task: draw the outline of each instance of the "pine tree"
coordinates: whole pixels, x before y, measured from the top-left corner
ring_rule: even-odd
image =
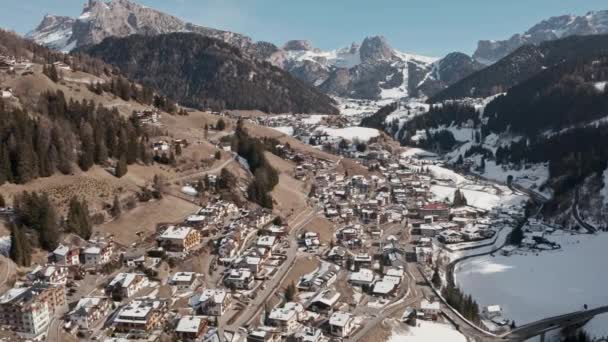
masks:
[[[130,134],[128,140],[126,160],[128,165],[135,163],[137,159],[138,155],[139,145],[137,137],[135,134]]]
[[[120,216],[121,214],[121,206],[120,201],[118,197],[118,195],[115,195],[114,199],[111,213],[114,218],[116,218]]]
[[[220,118],[216,123],[216,128],[218,131],[222,131],[226,128],[226,124],[223,118]]]
[[[11,229],[11,246],[9,254],[11,258],[17,265],[29,267],[31,263],[31,245],[24,232],[23,227],[18,227],[14,225]]]
[[[125,175],[128,171],[127,163],[127,159],[125,155],[123,154],[119,159],[116,166],[115,171],[115,176],[119,178],[120,178]]]
[[[92,233],[92,225],[89,214],[88,205],[85,200],[79,201],[75,195],[71,200],[69,206],[68,218],[66,222],[67,230],[76,234],[87,240],[89,239]]]
[[[442,282],[439,272],[437,267],[435,267],[432,277],[431,281],[434,287],[437,289],[441,288]]]

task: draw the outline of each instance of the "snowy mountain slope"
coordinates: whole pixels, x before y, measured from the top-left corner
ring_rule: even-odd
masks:
[[[200,26],[186,22],[176,17],[148,7],[140,5],[130,0],[90,0],[84,7],[82,14],[78,18],[60,17],[46,15],[38,27],[25,36],[39,43],[57,50],[69,51],[75,48],[99,43],[107,37],[123,37],[134,34],[153,35],[176,32],[193,32],[221,40],[252,53],[263,52],[267,55],[268,43],[255,43],[248,37],[240,34]],[[270,47],[271,52],[277,48]]]
[[[295,76],[319,88],[329,94],[346,98],[368,99],[373,100],[411,98],[423,98],[434,94],[473,72],[483,67],[469,56],[459,53],[450,54],[442,59],[406,53],[393,49],[383,36],[366,37],[360,45],[355,43],[343,48],[327,51],[313,48],[309,42],[293,41],[286,43],[280,57],[273,60],[276,64],[289,71]]]
[[[58,50],[66,52],[70,50],[70,41],[72,36],[75,19],[69,17],[61,16],[45,15],[45,16],[39,25],[33,31],[28,34],[28,38],[32,39],[42,45]]]
[[[507,40],[498,41],[488,40],[483,40],[478,42],[478,46],[473,56],[478,61],[487,64],[491,64],[506,56],[521,46],[527,44],[538,44],[545,41],[553,40],[576,35],[584,35],[603,34],[608,33],[608,10],[598,11],[590,12],[582,16],[567,15],[552,17],[537,24],[532,27],[523,34],[516,34]]]
[[[329,51],[316,50],[309,41],[301,40],[288,41],[282,49],[268,42],[255,42],[249,37],[241,34],[204,27],[186,22],[176,17],[136,3],[130,0],[89,0],[78,18],[46,16],[37,28],[26,36],[43,45],[66,52],[76,48],[99,43],[108,37],[125,37],[136,33],[149,36],[177,32],[191,32],[221,40],[256,58],[267,61],[282,68],[301,80],[331,95],[349,98],[374,100],[410,97],[423,98],[434,94],[482,67],[470,57],[460,53],[450,54],[442,59],[405,53],[392,48],[383,36],[366,37],[361,43]]]

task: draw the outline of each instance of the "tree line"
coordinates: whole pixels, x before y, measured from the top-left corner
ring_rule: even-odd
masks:
[[[266,208],[273,209],[273,201],[270,193],[279,181],[278,173],[269,163],[264,153],[268,150],[263,142],[259,139],[251,137],[243,125],[242,120],[238,120],[236,128],[233,143],[234,149],[239,155],[247,161],[250,169],[254,176],[253,180],[248,187],[247,192],[250,200]]]
[[[15,220],[11,224],[11,246],[9,254],[12,260],[20,266],[29,266],[31,262],[31,256],[34,246],[47,251],[52,251],[58,247],[61,236],[61,230],[76,234],[85,239],[89,239],[92,232],[92,224],[87,202],[79,199],[75,196],[71,199],[68,212],[67,219],[60,218],[54,205],[46,193],[24,192],[14,197],[13,204],[15,211]]]
[[[140,161],[146,163],[151,162],[151,153],[148,147],[148,138],[135,120],[127,120],[121,117],[116,109],[110,109],[86,100],[82,102],[67,100],[61,91],[49,92],[41,94],[38,105],[38,110],[42,115],[34,116],[21,109],[9,109],[0,100],[0,114],[4,118],[0,122],[0,184],[7,182],[24,184],[38,177],[48,177],[57,171],[69,175],[72,171],[72,163],[76,162],[82,170],[86,171],[96,164],[105,166],[111,158],[128,165]]]

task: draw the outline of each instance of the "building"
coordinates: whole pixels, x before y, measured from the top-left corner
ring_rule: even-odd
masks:
[[[446,220],[449,218],[450,210],[449,206],[444,203],[436,202],[438,203],[430,203],[420,208],[418,212],[420,217],[432,216],[441,219]]]
[[[34,282],[38,282],[38,281],[54,285],[65,285],[67,281],[68,274],[69,272],[68,267],[64,266],[47,265],[49,266],[38,266],[28,274],[28,279]]]
[[[145,275],[137,273],[118,273],[114,278],[108,285],[106,288],[106,292],[114,297],[127,298],[131,297],[140,290],[142,289],[147,282],[147,279]]]
[[[193,272],[178,272],[173,275],[169,281],[169,284],[177,289],[177,291],[188,291],[193,290],[197,283],[197,274]]]
[[[498,317],[502,315],[502,308],[498,305],[491,305],[484,307],[482,313],[485,317],[490,318],[490,319]]]
[[[80,329],[88,330],[97,325],[110,311],[112,305],[110,299],[106,297],[83,297],[78,302],[74,308],[69,314],[69,318],[72,323],[77,325]]]
[[[58,310],[65,305],[65,290],[63,286],[54,286],[42,284],[37,284],[31,287],[15,288],[9,290],[0,297],[0,324],[9,326],[15,331],[24,335],[29,338],[35,338],[46,332],[52,315]]]
[[[205,334],[207,330],[208,321],[204,317],[200,316],[189,316],[184,316],[179,320],[177,325],[175,329],[175,333],[177,337],[180,341],[201,341]]]
[[[98,245],[93,245],[88,247],[84,249],[82,253],[84,260],[85,265],[89,266],[93,265],[102,265],[110,262],[113,250],[112,245],[110,244],[102,244]]]
[[[355,286],[359,286],[365,289],[371,287],[374,282],[375,277],[373,271],[368,269],[362,268],[357,272],[351,273],[349,276],[348,282]]]
[[[79,248],[71,248],[67,246],[60,244],[52,253],[54,261],[60,265],[80,265],[80,252]]]
[[[431,318],[435,317],[440,314],[441,310],[440,304],[438,301],[434,302],[430,302],[426,300],[422,300],[421,305],[421,311],[424,315],[427,318]]]
[[[355,328],[354,318],[352,314],[338,311],[333,313],[329,319],[329,330],[332,335],[337,337],[344,338],[348,337],[352,333]]]
[[[113,321],[113,324],[116,331],[124,333],[137,332],[149,333],[152,330],[158,326],[161,320],[165,306],[164,302],[157,300],[147,300],[136,300],[131,302],[119,310]]]
[[[169,226],[157,239],[160,247],[162,247],[168,251],[177,252],[188,252],[201,243],[201,238],[200,232],[190,227],[183,227]]]
[[[282,341],[281,335],[267,329],[258,328],[250,332],[247,336],[247,342],[277,342]]]
[[[192,305],[195,309],[195,310],[204,315],[213,316],[222,316],[228,308],[230,304],[230,294],[222,289],[207,289],[199,296],[194,298]]]
[[[304,311],[303,305],[293,302],[288,302],[281,308],[276,308],[271,311],[268,317],[268,325],[276,327],[289,334],[290,333],[294,332],[296,327],[297,327],[297,323]]]
[[[295,335],[295,338],[297,342],[318,342],[322,340],[323,339],[323,335],[320,329],[315,328],[306,326],[299,332]]]
[[[252,272],[248,269],[232,269],[228,275],[224,279],[224,283],[227,287],[232,288],[244,290],[248,290],[252,288],[254,284],[254,278]]]
[[[338,292],[330,290],[325,290],[321,292],[311,300],[308,309],[314,312],[328,312],[334,308],[338,301],[341,296],[342,295]]]

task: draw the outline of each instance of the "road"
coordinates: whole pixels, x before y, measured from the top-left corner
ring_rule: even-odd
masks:
[[[10,259],[6,257],[2,256],[0,256],[0,260],[4,263],[5,267],[5,271],[2,273],[2,277],[0,280],[0,287],[4,286],[9,280],[14,273],[15,275],[15,266],[14,262]]]
[[[404,310],[407,306],[416,306],[423,299],[423,292],[418,289],[416,275],[412,273],[410,268],[406,268],[407,275],[408,287],[404,297],[399,300],[388,305],[378,314],[365,321],[366,323],[351,336],[347,341],[352,342],[360,341],[373,329],[383,322],[383,320],[390,317],[400,310]]]
[[[593,234],[593,233],[597,232],[597,229],[593,226],[587,223],[581,218],[579,210],[579,205],[580,192],[579,188],[576,188],[575,192],[574,201],[572,208],[572,210],[573,216],[579,225],[588,231],[588,232]]]
[[[286,259],[277,272],[272,278],[264,283],[264,288],[257,294],[255,299],[250,302],[235,321],[225,326],[225,329],[235,331],[239,328],[249,324],[264,307],[267,300],[274,295],[275,291],[279,288],[281,283],[292,267],[295,262],[298,250],[297,242],[295,238],[300,230],[313,219],[316,214],[316,210],[311,207],[301,212],[291,219],[290,223],[291,229],[287,239],[290,243],[290,247],[286,253]]]
[[[186,175],[183,175],[169,179],[169,181],[173,183],[185,181],[197,178],[210,174],[216,173],[220,171],[229,164],[236,159],[237,155],[233,153],[233,156],[229,159],[226,160],[219,165],[210,169],[198,172],[191,173]]]
[[[597,315],[601,314],[608,313],[608,306],[604,306],[593,309],[584,310],[562,315],[547,318],[521,326],[501,336],[504,340],[523,341],[551,330],[566,327],[571,325],[585,322]]]

